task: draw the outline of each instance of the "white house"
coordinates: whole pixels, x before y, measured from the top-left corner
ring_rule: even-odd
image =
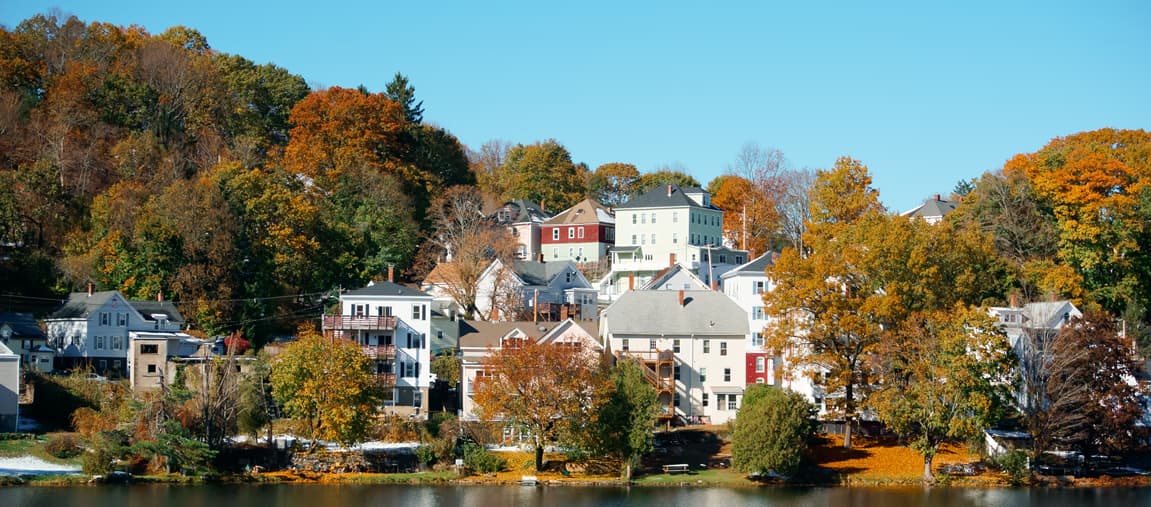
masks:
[[[0,342],[0,432],[11,433],[16,431],[19,412],[19,400],[21,373],[20,356],[15,354],[4,344]]]
[[[660,417],[691,423],[695,422],[721,424],[734,417],[740,405],[745,385],[745,352],[748,335],[748,321],[744,311],[724,294],[712,291],[632,291],[624,294],[602,313],[600,332],[610,352],[618,356],[636,358],[649,372],[648,377],[659,393],[663,411]]]
[[[513,261],[510,266],[496,258],[481,274],[475,288],[475,302],[477,315],[467,317],[507,321],[525,319],[557,321],[570,317],[580,320],[593,320],[597,318],[596,291],[572,261],[549,262],[527,261]],[[425,279],[422,287],[438,301],[454,301],[457,309],[462,310],[464,305],[454,300],[450,284],[451,263],[444,263],[437,266]]]
[[[126,376],[130,331],[154,331],[179,332],[185,321],[173,304],[166,301],[129,301],[115,291],[72,293],[62,307],[45,319],[49,346],[57,350],[57,367],[65,369],[91,366],[98,373],[116,376]]]
[[[20,356],[22,367],[45,373],[52,372],[55,354],[55,350],[47,346],[47,335],[40,327],[37,321],[31,314],[19,313],[0,313],[0,340],[14,353]]]
[[[476,379],[493,372],[487,371],[484,362],[493,350],[498,350],[508,343],[523,340],[531,340],[543,345],[576,345],[598,357],[605,350],[597,335],[597,325],[593,322],[568,319],[561,322],[494,322],[462,321],[459,340],[461,356],[461,378],[459,386],[462,401],[460,419],[473,420],[478,419],[474,397]]]
[[[401,415],[414,414],[427,415],[427,392],[431,384],[430,361],[432,295],[388,281],[370,283],[365,287],[340,294],[340,314],[323,316],[323,329],[326,336],[351,340],[359,345],[364,353],[374,360],[377,374],[389,388],[386,404],[393,412]]]

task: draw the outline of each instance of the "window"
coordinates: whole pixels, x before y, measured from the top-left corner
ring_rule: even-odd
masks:
[[[761,357],[756,357],[755,368],[756,373],[761,373],[765,372],[766,368],[766,362],[764,357],[760,356]]]
[[[672,234],[672,242],[673,244],[677,244],[678,242],[678,233],[674,232]]]
[[[575,257],[574,256],[574,247],[569,247],[568,257],[571,258]]]
[[[107,360],[103,359],[99,359],[97,363],[98,365],[98,370],[103,371],[107,370]]]
[[[765,379],[762,377],[757,377],[756,379],[756,383],[759,384],[763,384],[765,383]]]
[[[678,212],[673,211],[672,215],[672,219],[673,223],[678,223]]]
[[[722,410],[724,410],[725,406],[725,395],[723,394],[718,394],[716,395],[717,401],[717,409]]]
[[[724,382],[730,382],[731,380],[731,369],[729,368],[725,368],[724,371]]]
[[[656,223],[656,214],[653,212],[651,215],[651,223],[654,224]]]
[[[105,347],[105,337],[101,336],[97,336],[96,338],[95,336],[95,348],[98,349],[104,349]]]
[[[704,407],[708,407],[709,405],[709,394],[705,392],[706,393],[702,393],[701,401],[701,405]]]
[[[765,281],[755,281],[754,283],[753,294],[760,294],[764,292],[766,283]]]
[[[673,340],[673,352],[676,353],[680,353],[680,339],[677,339]]]
[[[755,347],[764,347],[764,339],[762,333],[758,333],[753,333],[752,340],[752,345]]]
[[[720,254],[719,257],[719,263],[727,264],[726,263],[726,254]]]
[[[680,404],[680,396],[678,392],[674,394],[674,406],[679,408]]]
[[[634,212],[631,216],[632,222],[634,224],[638,223],[637,222],[637,218],[635,213]]]
[[[357,317],[363,317],[365,313],[365,305],[353,305],[353,315]]]
[[[701,367],[700,369],[699,367],[699,379],[700,383],[702,383],[706,382],[707,369],[705,367]]]
[[[153,374],[157,372],[157,366],[154,364],[148,364],[147,367],[147,373]]]
[[[642,224],[646,224],[647,222],[647,215],[641,213],[640,216],[640,223]]]
[[[120,350],[122,347],[122,337],[111,337],[111,348],[114,350]]]
[[[578,238],[582,239],[585,237],[584,228],[585,227],[579,227],[578,230]]]
[[[565,274],[565,279],[566,283],[572,283],[575,278],[574,273],[575,272],[570,271],[566,271]]]
[[[129,316],[125,313],[118,313],[117,316],[117,326],[123,327],[127,326],[127,316]]]
[[[656,340],[654,339],[650,339],[649,342],[649,349],[652,350],[656,350]]]
[[[552,229],[552,239],[555,240],[559,240],[559,231],[558,227]]]
[[[673,371],[673,377],[676,381],[680,380],[680,367],[679,365],[675,365]]]
[[[702,349],[703,353],[710,353],[710,340],[705,339],[702,343]]]
[[[761,306],[754,306],[752,309],[752,316],[753,320],[765,320],[765,307]]]
[[[738,410],[737,401],[737,395],[728,395],[728,410]]]
[[[622,339],[622,343],[621,347],[623,352],[628,352],[629,350],[629,339],[624,338],[626,339]]]
[[[720,345],[720,355],[722,356],[726,356],[727,354],[727,343],[721,340]]]
[[[582,247],[578,247],[577,252],[577,257],[581,259],[584,259],[584,248]]]
[[[573,227],[569,227],[567,228],[568,232],[568,239],[572,239],[575,238],[575,228]]]
[[[637,241],[637,237],[634,233],[631,238],[631,243],[633,246],[638,244]]]
[[[654,245],[656,244],[656,236],[653,232],[651,235],[651,244]]]
[[[744,262],[743,257],[741,256],[736,256],[735,259],[736,259],[735,263],[738,264],[743,264]]]
[[[641,245],[645,245],[646,243],[647,236],[641,234],[640,237],[640,243]]]
[[[558,259],[558,247],[554,247],[553,250],[553,257],[554,259]]]
[[[382,306],[377,308],[377,312],[379,316],[384,317],[393,317],[393,308],[390,306]]]
[[[140,344],[140,354],[158,354],[158,344]]]
[[[110,324],[110,314],[105,312],[101,312],[99,317],[100,325],[105,326],[111,325]]]
[[[412,320],[423,320],[423,305],[414,305],[411,307],[412,311]]]
[[[121,360],[117,359],[112,361],[112,365],[114,369],[120,369],[122,365]]]

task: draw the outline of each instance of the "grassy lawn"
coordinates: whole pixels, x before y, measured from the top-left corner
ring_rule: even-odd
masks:
[[[746,478],[744,474],[728,469],[709,469],[705,470],[694,470],[688,473],[664,474],[651,474],[636,478],[635,483],[641,485],[675,485],[695,483],[730,486],[752,486],[756,484]]]
[[[0,440],[0,457],[16,457],[31,454],[31,449],[42,444],[41,440],[34,438],[19,438],[21,439]]]

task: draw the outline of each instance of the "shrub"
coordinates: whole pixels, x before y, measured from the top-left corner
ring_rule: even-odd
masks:
[[[506,461],[490,452],[485,448],[473,442],[469,442],[463,445],[463,457],[465,466],[474,472],[487,473],[497,472],[504,469],[507,465]]]
[[[50,434],[47,441],[44,445],[44,450],[50,455],[59,459],[69,459],[80,455],[83,451],[83,447],[76,435],[68,433]]]
[[[1030,471],[1028,467],[1028,459],[1026,453],[1020,450],[1014,450],[999,456],[996,460],[996,464],[1007,474],[1008,482],[1013,486],[1025,485],[1030,477]]]

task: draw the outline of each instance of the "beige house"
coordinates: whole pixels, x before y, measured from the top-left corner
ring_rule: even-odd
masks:
[[[156,389],[174,382],[176,372],[175,361],[181,358],[202,357],[211,356],[210,343],[179,332],[139,331],[129,333],[130,346],[127,357],[127,361],[130,383],[133,391],[139,391]]]
[[[19,410],[20,375],[20,356],[15,354],[4,344],[0,342],[0,432],[12,433],[17,430]]]

